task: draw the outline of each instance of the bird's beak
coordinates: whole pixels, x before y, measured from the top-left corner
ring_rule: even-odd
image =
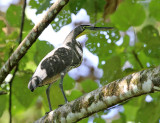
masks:
[[[113,29],[113,27],[97,27],[89,26],[84,27],[89,30],[104,30]]]
[[[83,35],[88,34],[92,31],[90,30],[96,30],[94,31],[102,30],[106,30],[113,29],[113,27],[97,27],[86,25],[85,28],[86,29],[75,38],[78,38]]]

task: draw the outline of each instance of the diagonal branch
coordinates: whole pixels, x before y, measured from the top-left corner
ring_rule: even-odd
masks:
[[[52,111],[43,117],[36,121],[36,123],[56,122],[61,123],[67,123],[76,122],[82,119],[102,110],[104,110],[114,105],[122,102],[134,97],[142,95],[148,93],[152,93],[156,90],[160,90],[160,66],[156,68],[147,69],[127,76],[119,80],[114,81],[83,96],[73,101],[68,103],[57,109],[53,111]]]
[[[57,0],[50,8],[42,20],[36,25],[35,25],[31,31],[21,43],[18,47],[6,62],[3,66],[0,71],[0,83],[1,85],[3,81],[8,74],[19,61],[25,54],[27,51],[32,45],[36,40],[38,37],[42,32],[51,22],[53,20],[63,7],[67,4],[69,0]]]

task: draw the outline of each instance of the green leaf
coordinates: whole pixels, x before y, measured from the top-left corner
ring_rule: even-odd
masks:
[[[70,23],[71,21],[71,12],[67,7],[66,5],[65,10],[63,8],[61,12],[60,10],[60,13],[59,13],[51,24],[53,28],[55,31],[59,31],[62,27]]]
[[[74,100],[78,98],[83,95],[81,91],[77,90],[72,90],[71,94],[68,96],[67,94],[67,99],[70,101]]]
[[[93,122],[94,123],[106,123],[104,119],[100,118],[95,118]]]
[[[8,41],[5,46],[4,51],[3,49],[4,55],[4,60],[7,60],[11,51],[11,47],[14,48],[17,46],[17,42],[13,41]]]
[[[144,50],[142,50],[141,52],[139,52],[138,57],[140,58],[141,62],[143,64],[144,68],[146,66],[146,67],[154,67],[154,66],[158,66],[159,65],[159,58],[158,57],[150,57],[149,55],[146,55],[146,53],[144,53]],[[149,64],[147,65],[147,64]],[[148,66],[149,65],[149,66]]]
[[[8,102],[7,97],[9,95],[0,95],[0,117],[1,117],[3,113],[6,108],[7,100]]]
[[[69,9],[70,7],[71,12],[75,14],[82,8],[83,4],[85,4],[86,1],[78,0],[74,1],[76,0],[69,0],[71,1],[67,4],[69,4]]]
[[[144,52],[147,56],[156,58],[160,58],[160,54],[159,56],[160,52],[160,42],[156,41],[158,42],[153,41],[153,42],[148,43],[147,47],[144,48]]]
[[[106,1],[104,0],[93,0],[95,1],[91,0],[85,0],[85,2],[82,7],[86,9],[87,13],[88,15],[89,13],[91,20],[90,18],[91,22],[95,23],[95,19],[97,15],[97,20],[100,13],[100,16],[99,21],[101,19],[104,9],[104,8]],[[82,3],[82,0],[81,1]]]
[[[144,21],[146,16],[144,9],[141,5],[137,3],[133,3],[125,1],[126,2],[121,3],[116,11],[112,16],[111,14],[111,19],[112,23],[114,23],[116,27],[120,29],[121,30],[125,31],[126,30],[131,26],[137,26],[141,25]]]
[[[14,42],[18,43],[17,40],[17,39],[19,35],[19,34],[18,30],[14,30],[16,31],[12,31],[12,33],[7,36],[7,39],[11,42],[16,41]]]
[[[39,14],[43,12],[43,10],[45,10],[51,6],[50,1],[51,0],[43,0],[43,2],[37,10],[36,14]]]
[[[25,20],[24,27],[23,31],[28,33],[27,34],[29,33],[26,31],[30,31],[33,27],[35,25],[30,21],[32,20],[28,20],[26,17]],[[25,38],[27,36],[26,34]]]
[[[67,75],[65,75],[63,82],[64,91],[65,90],[72,90],[70,89],[74,88],[75,84],[75,80],[74,80],[70,77]]]
[[[32,6],[30,7],[35,9],[36,7],[36,9],[39,8],[40,5],[39,2],[40,1],[32,0],[29,2],[29,5]]]
[[[120,48],[116,45],[116,43],[119,39],[120,38],[119,31],[117,30],[108,30],[106,31],[93,31],[89,34],[88,35],[88,41],[86,42],[86,46],[92,53],[97,55],[98,57],[99,55],[99,63],[100,63],[115,54],[117,54],[117,53],[116,49]],[[98,24],[98,26],[108,26],[106,25]],[[108,38],[105,37],[107,36],[103,34],[107,34]]]
[[[160,1],[158,0],[151,0],[151,3],[150,1],[149,7],[150,15],[156,19],[158,21],[160,21],[160,13],[159,15],[160,9]]]
[[[103,9],[105,4],[105,0],[93,0],[95,1],[89,0],[84,1],[82,0],[71,0],[69,3],[69,8],[72,13],[77,14],[77,13],[81,8],[85,8],[88,14],[91,14],[89,15],[94,16],[95,10],[98,14],[98,12],[103,12]]]
[[[52,47],[54,46],[45,41],[39,41],[37,42],[36,43],[36,50],[35,54],[37,55],[34,55],[34,60],[37,65],[38,65],[41,60],[52,50],[55,49]]]
[[[31,104],[37,97],[38,96],[34,94],[36,93],[32,93],[28,88],[28,83],[32,75],[28,73],[27,74],[23,74],[19,75],[17,73],[13,81],[13,82],[12,86],[13,84],[13,93],[19,102],[21,104],[25,107],[28,108]]]
[[[127,121],[134,121],[136,116],[136,114],[138,110],[139,106],[137,105],[126,105],[128,104],[124,105],[125,111],[124,113],[126,117]]]
[[[26,111],[26,110],[28,108],[24,107],[24,105],[22,105],[18,98],[13,94],[12,97],[12,115],[15,116],[20,113]],[[13,109],[13,107],[14,107],[14,108]]]
[[[82,82],[81,83],[82,87],[84,92],[88,93],[98,88],[98,85],[95,81],[91,80],[86,80]]]
[[[37,50],[36,45],[38,41],[39,43],[39,40],[35,42],[32,46],[27,52],[24,57],[23,56],[19,63],[19,69],[22,70],[31,69],[29,70],[35,71],[36,68],[38,64],[38,62],[36,65],[34,61],[33,61]],[[39,50],[41,50],[40,48]]]
[[[8,9],[6,15],[6,17],[8,22],[11,26],[20,27],[21,21],[22,10],[21,6],[15,5],[11,5]]]
[[[159,32],[158,31],[155,27],[151,25],[146,25],[148,26],[145,26],[142,30],[137,33],[137,35],[139,39],[139,41],[143,42],[147,44],[151,42],[155,42],[160,40]]]
[[[121,44],[125,47],[128,47],[129,46],[130,38],[128,35],[125,35],[123,40],[123,44]]]
[[[117,120],[113,120],[113,122],[111,123],[126,123],[127,121],[126,122],[126,117],[124,113],[119,112],[120,118]]]
[[[66,104],[65,103],[65,101],[61,91],[59,87],[59,81],[55,81],[57,82],[53,83],[50,89],[50,97],[52,108],[53,109],[59,108],[57,107],[60,105]],[[46,86],[40,87],[44,89],[44,91],[43,91],[41,96],[43,97],[43,101],[42,99],[43,105],[46,111],[49,111],[49,107],[47,98],[46,93],[46,91],[45,91],[48,86],[47,84]],[[67,99],[70,101],[68,98]]]
[[[36,66],[37,65],[38,65],[41,60],[52,50],[55,49],[52,47],[54,46],[50,44],[46,41],[39,41],[39,40],[35,42],[32,46],[27,52],[25,56],[20,60],[20,69],[30,69],[34,71]],[[35,61],[36,65],[34,64]],[[34,59],[34,62],[33,61]]]
[[[5,37],[5,34],[3,30],[1,29],[6,26],[4,22],[0,20],[0,37],[2,38]],[[1,38],[0,40],[1,43]]]
[[[145,43],[144,48],[144,52],[147,56],[151,57],[160,58],[159,53],[160,55],[160,39],[159,32],[156,28],[151,25],[149,25],[145,26],[142,30],[142,31],[138,32],[138,34],[137,34],[140,41]]]
[[[81,120],[76,123],[88,123],[89,118],[85,118]]]
[[[142,100],[146,99],[145,98],[145,96],[139,96],[141,97],[137,97],[132,99],[128,101],[124,104],[123,103],[124,110],[123,114],[126,116],[124,117],[126,120],[127,121],[135,121],[135,118],[138,110],[141,104]]]
[[[154,92],[156,93],[151,93],[150,95],[153,99],[154,103],[155,102],[159,101],[160,97],[160,93],[158,92]]]
[[[5,28],[5,24],[4,21],[0,20],[0,28],[1,30],[4,26]]]
[[[105,85],[106,82],[110,82],[119,78],[123,76],[123,74],[121,68],[121,60],[119,56],[113,56],[113,57],[107,60],[106,61],[105,65],[103,67],[104,72],[103,76],[101,80],[102,80],[102,83],[103,81]]]
[[[159,113],[160,109],[159,101],[154,101],[149,103],[147,102],[142,102],[142,104],[138,111],[137,110],[136,119],[135,121],[137,122],[148,123],[152,123],[150,122],[155,123],[157,123],[158,122],[160,117]]]

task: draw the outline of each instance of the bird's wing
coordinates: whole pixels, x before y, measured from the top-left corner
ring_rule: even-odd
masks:
[[[73,54],[71,49],[66,47],[61,47],[59,48],[54,50],[47,54],[42,60],[38,66],[30,81],[28,85],[28,88],[32,91],[34,91],[35,88],[39,86],[42,86],[46,84],[52,83],[58,79],[60,75],[61,72],[65,70],[71,65],[72,61]]]
[[[61,73],[63,71],[72,63],[72,55],[73,57],[71,49],[63,47],[62,47],[60,48],[59,48],[56,50],[55,51],[52,55],[46,58],[42,61],[40,65],[41,69],[46,71],[47,77],[46,75],[47,79],[49,76],[49,78]]]

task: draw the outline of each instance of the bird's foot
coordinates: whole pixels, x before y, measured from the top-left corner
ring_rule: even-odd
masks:
[[[64,105],[64,104],[62,104],[58,105],[58,107],[60,107]],[[69,102],[67,100],[66,102],[65,105],[67,103]]]
[[[52,110],[51,110],[47,112],[46,111],[45,115],[49,114]]]
[[[49,112],[46,112],[45,115],[49,114]]]
[[[58,105],[58,107],[60,107],[64,105],[65,104],[62,104]]]
[[[45,113],[45,115],[49,114],[51,111],[49,111]]]

